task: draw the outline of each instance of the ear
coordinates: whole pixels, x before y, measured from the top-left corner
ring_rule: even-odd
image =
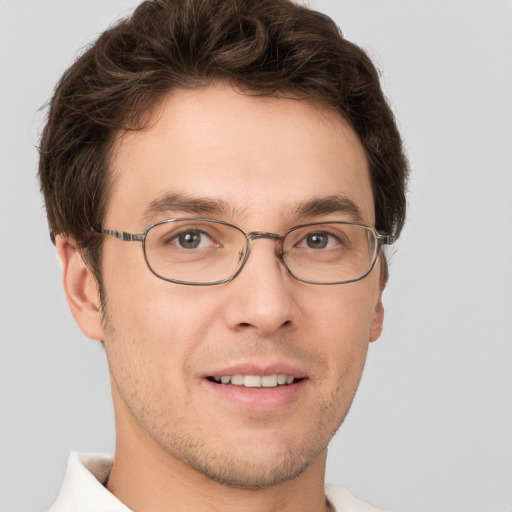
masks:
[[[78,243],[74,239],[56,235],[56,246],[62,266],[62,275],[65,294],[74,319],[84,334],[90,338],[96,340],[103,341],[104,337],[99,289],[97,282],[92,273],[85,264],[79,251]]]
[[[369,341],[371,342],[375,341],[380,337],[383,327],[384,314],[384,310],[382,302],[382,291],[381,289],[377,303],[374,310],[371,324],[370,331]]]
[[[375,341],[380,337],[383,328],[384,314],[384,308],[382,302],[382,295],[388,279],[388,267],[386,259],[382,258],[380,264],[379,293],[377,302],[373,314],[370,330],[369,342]]]

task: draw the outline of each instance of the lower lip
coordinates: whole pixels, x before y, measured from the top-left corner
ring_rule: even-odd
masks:
[[[267,388],[263,387],[259,388],[251,388],[240,386],[219,384],[206,379],[204,379],[204,383],[208,386],[209,390],[214,393],[220,398],[232,403],[237,406],[248,410],[271,411],[282,408],[297,402],[305,391],[308,382],[306,378],[291,384]]]

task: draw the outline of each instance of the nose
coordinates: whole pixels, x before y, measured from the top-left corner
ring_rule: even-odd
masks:
[[[251,330],[258,335],[267,336],[282,329],[291,329],[296,326],[300,311],[293,292],[300,283],[291,277],[284,265],[276,255],[275,245],[276,241],[266,236],[252,244],[250,253],[244,267],[238,276],[227,286],[227,290],[230,295],[226,311],[226,322],[231,329],[238,330]]]

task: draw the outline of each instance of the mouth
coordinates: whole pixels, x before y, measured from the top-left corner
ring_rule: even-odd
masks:
[[[203,376],[203,382],[207,385],[206,387],[218,400],[217,407],[228,404],[228,408],[234,407],[233,411],[237,414],[242,410],[275,413],[280,410],[290,411],[289,407],[294,407],[307,395],[309,387],[309,376],[304,370],[282,362],[271,364],[249,362],[211,370]]]
[[[235,386],[249,388],[273,388],[287,386],[304,380],[304,378],[297,378],[291,375],[284,374],[278,373],[280,374],[261,375],[241,374],[214,376],[206,377],[210,382],[226,386]]]

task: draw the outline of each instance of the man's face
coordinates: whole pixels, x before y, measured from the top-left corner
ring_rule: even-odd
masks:
[[[258,487],[286,481],[325,459],[327,444],[347,413],[361,375],[369,342],[379,337],[382,319],[378,264],[368,276],[355,283],[340,285],[311,285],[292,278],[274,253],[275,242],[268,239],[254,240],[248,261],[239,276],[229,283],[212,286],[190,286],[170,283],[156,277],[147,268],[140,245],[105,237],[102,265],[107,305],[104,320],[104,342],[111,372],[119,443],[125,438],[137,439],[137,447],[146,446],[213,479],[233,486]],[[226,87],[217,86],[193,91],[177,91],[168,96],[147,130],[127,134],[117,142],[112,163],[113,188],[104,228],[140,233],[148,224],[168,218],[205,216],[233,223],[245,231],[266,231],[282,234],[295,225],[324,220],[355,220],[373,225],[374,211],[368,167],[361,144],[352,130],[336,114],[303,101],[249,97]],[[232,375],[285,376],[296,379],[292,384],[255,388],[218,383],[215,379]],[[338,205],[333,196],[351,200],[360,212],[360,219]],[[316,208],[299,208],[314,200]]]

